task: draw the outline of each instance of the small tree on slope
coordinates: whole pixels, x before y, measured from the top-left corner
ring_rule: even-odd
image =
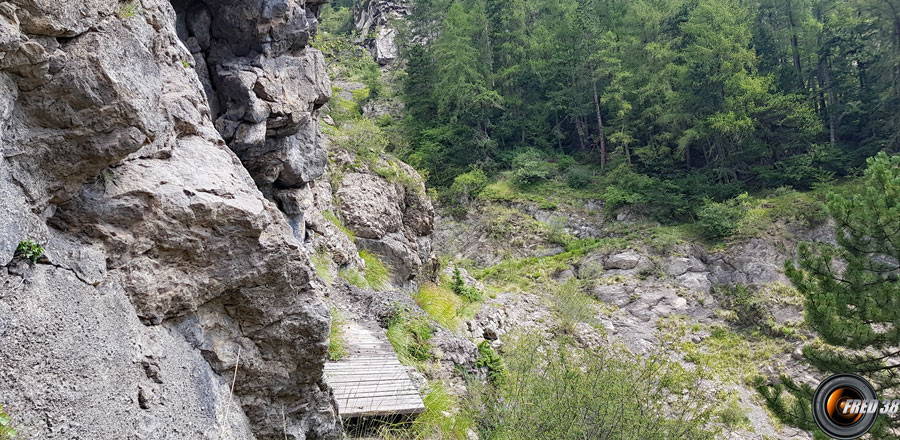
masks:
[[[836,225],[837,246],[800,244],[798,266],[786,261],[786,274],[805,298],[806,321],[820,336],[824,343],[806,345],[803,355],[815,366],[825,372],[850,372],[862,375],[871,381],[880,396],[891,399],[900,397],[900,311],[900,187],[900,157],[881,154],[869,159],[863,182],[858,191],[850,195],[833,193],[828,196],[828,210]],[[786,422],[807,430],[817,430],[811,415],[812,386],[798,384],[784,375],[778,385],[759,384],[758,388],[775,414]],[[871,432],[872,438],[897,438],[887,430],[898,421],[881,416]],[[816,432],[816,438],[827,438],[820,432]]]

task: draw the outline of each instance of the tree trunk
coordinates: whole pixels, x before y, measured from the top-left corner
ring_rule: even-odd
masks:
[[[824,73],[827,99],[827,110],[829,125],[830,142],[832,146],[836,145],[835,109],[835,104],[834,93],[830,73],[831,66],[830,59],[826,59],[827,64],[823,70]]]
[[[795,67],[797,71],[801,89],[805,87],[799,49],[798,39],[795,22],[793,15],[792,5],[790,0],[788,0],[787,4],[789,24],[791,29],[791,40],[793,60]]]
[[[604,129],[602,121],[600,110],[599,97],[596,82],[592,81],[594,101],[595,105],[600,142],[601,154],[601,169],[605,166],[607,154],[606,149],[606,143],[604,133]]]
[[[584,133],[584,127],[583,129],[581,118],[576,116],[575,119],[576,129],[578,136],[580,150],[583,154],[585,152]]]

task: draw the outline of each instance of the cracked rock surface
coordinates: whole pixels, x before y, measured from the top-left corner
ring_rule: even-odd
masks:
[[[318,108],[330,98],[330,84],[320,53],[308,47],[320,2],[285,0],[137,0],[133,2],[0,0],[0,396],[5,410],[16,417],[18,431],[32,438],[247,439],[339,439],[342,430],[331,391],[321,376],[331,318],[321,298],[324,288],[311,266],[303,238],[275,202],[275,192],[305,187],[324,173],[327,159],[318,130]],[[29,238],[45,246],[46,257],[34,265],[15,255],[16,244]],[[228,394],[235,368],[237,372],[233,400]]]

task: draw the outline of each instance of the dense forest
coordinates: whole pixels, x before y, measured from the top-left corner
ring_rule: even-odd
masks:
[[[521,186],[556,177],[574,187],[602,187],[608,204],[640,206],[659,220],[691,220],[704,199],[724,200],[742,192],[786,186],[804,189],[837,176],[858,173],[867,157],[881,150],[896,151],[900,143],[900,3],[896,0],[763,0],[757,3],[738,0],[562,0],[531,2],[520,0],[423,0],[414,2],[401,47],[407,75],[402,85],[407,114],[403,126],[410,143],[402,157],[427,172],[431,185],[448,188],[458,176],[472,180],[471,172],[492,174],[505,169]]]

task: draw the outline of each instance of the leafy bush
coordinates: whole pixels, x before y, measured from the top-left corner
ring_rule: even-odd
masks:
[[[470,171],[459,175],[454,178],[453,183],[450,187],[448,193],[452,203],[466,205],[474,201],[479,194],[488,186],[488,178],[480,168],[474,168]]]
[[[554,175],[557,171],[557,165],[546,160],[540,151],[532,149],[528,149],[516,155],[512,161],[513,173],[516,182],[521,185],[525,185],[547,179]]]
[[[624,351],[605,347],[576,349],[560,341],[547,341],[539,335],[525,335],[507,344],[505,360],[508,377],[502,384],[484,392],[472,408],[478,420],[480,438],[499,439],[532,438],[539,432],[541,438],[565,440],[605,438],[615,440],[714,439],[717,434],[709,424],[713,417],[712,402],[705,396],[698,377],[688,373],[678,364],[667,360],[661,354],[637,358]],[[672,408],[689,408],[691,411],[672,411]]]
[[[368,285],[372,288],[377,290],[385,288],[390,277],[390,270],[380,261],[378,257],[367,250],[364,249],[359,251],[359,255],[365,263],[365,278]]]
[[[771,314],[765,306],[765,302],[745,285],[741,284],[736,284],[732,286],[724,285],[717,285],[713,287],[712,293],[723,307],[735,312],[733,320],[740,325],[765,327],[769,321]]]
[[[355,241],[355,234],[351,230],[344,226],[340,219],[339,219],[335,213],[329,210],[323,210],[322,213],[323,217],[327,219],[346,235],[351,241]]]
[[[336,140],[339,146],[357,154],[357,156],[365,162],[371,165],[375,164],[388,145],[388,140],[381,129],[373,121],[364,118],[345,124]]]
[[[34,264],[44,255],[44,247],[29,239],[19,243],[15,251],[15,255],[30,261]]]
[[[356,268],[349,267],[345,267],[338,270],[338,276],[346,281],[352,285],[359,288],[364,288],[368,287],[368,285],[364,275],[359,272]]]
[[[702,232],[706,238],[712,241],[719,241],[730,236],[735,232],[744,213],[741,207],[737,206],[733,203],[722,203],[706,200],[702,206],[697,210],[697,220]]]
[[[501,357],[495,352],[488,341],[484,340],[477,345],[479,354],[475,366],[488,368],[488,377],[491,383],[495,385],[501,385],[506,378],[507,373],[506,368]]]
[[[574,189],[580,189],[588,186],[591,181],[591,171],[583,167],[573,167],[567,172],[566,177],[567,185]]]

